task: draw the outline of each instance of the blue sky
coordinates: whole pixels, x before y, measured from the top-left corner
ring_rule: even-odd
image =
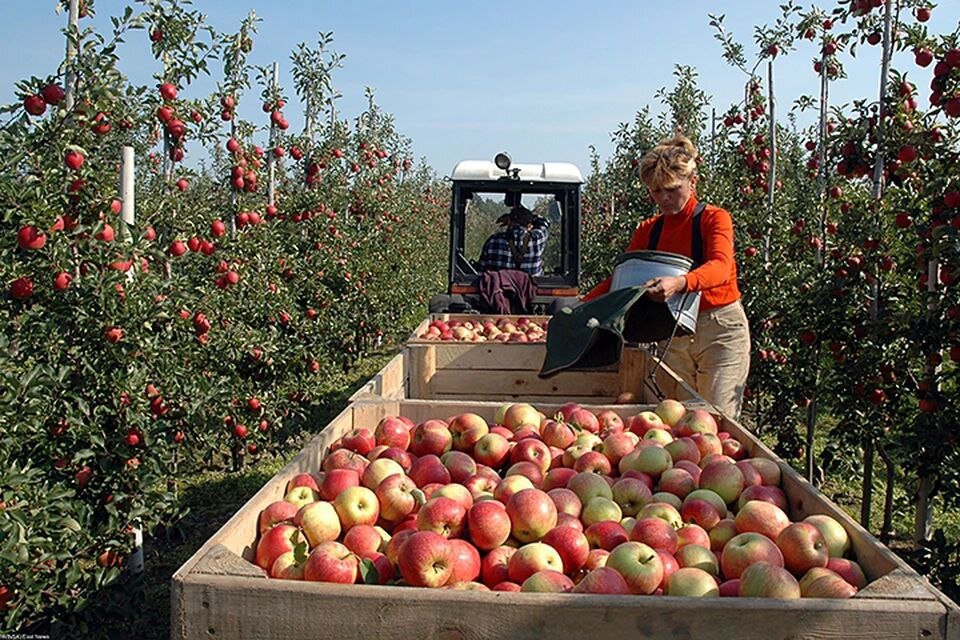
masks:
[[[379,105],[394,115],[399,131],[412,139],[416,157],[424,156],[440,175],[448,174],[460,158],[489,158],[504,149],[518,162],[573,161],[587,173],[590,144],[605,158],[611,154],[610,134],[645,104],[659,110],[655,94],[659,87],[672,85],[674,64],[693,65],[719,113],[742,96],[744,75],[724,63],[706,14],[726,13],[726,26],[745,46],[752,61],[754,24],[772,24],[778,14],[778,2],[763,0],[661,2],[616,0],[600,2],[496,0],[480,3],[427,1],[412,2],[299,0],[196,0],[195,4],[219,31],[234,31],[251,8],[262,18],[250,62],[260,65],[280,64],[282,86],[294,96],[288,56],[299,42],[315,43],[318,31],[334,31],[333,49],[346,54],[345,67],[335,73],[334,83],[344,96],[338,103],[342,113],[353,118],[365,106],[364,87],[374,87]],[[14,100],[14,83],[20,79],[53,73],[63,56],[63,16],[55,13],[56,0],[6,0],[0,30],[0,102]],[[797,51],[778,59],[775,78],[781,113],[799,96],[818,92],[818,80],[811,67],[815,46],[804,40]],[[877,95],[879,48],[864,46],[855,60],[845,59],[849,79],[831,85],[833,103]],[[122,70],[136,83],[151,83],[158,64],[150,56],[146,32],[134,32],[121,50]],[[960,1],[942,1],[927,26],[939,34],[958,29]],[[908,53],[894,60],[925,91],[933,68],[917,69]],[[108,25],[108,15],[118,15],[129,2],[96,0],[98,25]],[[183,95],[204,95],[212,90],[222,67],[214,63],[214,78],[202,77]],[[257,99],[241,104],[241,117],[262,118]],[[293,128],[302,127],[302,115],[293,103],[284,110]]]

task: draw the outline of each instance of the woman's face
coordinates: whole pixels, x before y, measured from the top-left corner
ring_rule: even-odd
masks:
[[[693,192],[697,179],[696,174],[683,179],[678,183],[668,188],[652,188],[648,186],[648,192],[663,214],[668,215],[672,215],[680,212],[686,204]]]

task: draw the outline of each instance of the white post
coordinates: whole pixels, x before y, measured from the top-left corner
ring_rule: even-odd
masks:
[[[129,557],[129,570],[134,575],[142,573],[144,568],[143,537],[142,523],[138,520],[134,527],[134,548]]]
[[[64,107],[68,114],[73,111],[75,99],[75,93],[76,75],[72,70],[71,66],[77,53],[77,44],[73,39],[74,35],[79,33],[79,0],[70,0],[68,15],[68,28],[66,52],[66,57],[68,68],[65,81],[65,98]]]
[[[276,191],[276,158],[274,152],[277,142],[277,127],[271,116],[270,138],[270,148],[268,152],[268,205],[275,205]],[[278,77],[278,62],[273,62],[271,88],[274,94],[277,95]]]
[[[122,207],[121,212],[121,216],[124,223],[131,227],[135,224],[135,164],[134,147],[125,145],[122,149],[121,170],[121,183],[120,187]]]

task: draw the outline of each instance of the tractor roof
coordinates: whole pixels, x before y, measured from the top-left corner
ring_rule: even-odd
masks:
[[[540,164],[511,164],[509,170],[512,175],[514,169],[519,169],[519,181],[540,182],[583,183],[583,178],[581,172],[574,164],[561,162],[547,162]],[[496,181],[505,176],[505,172],[497,167],[492,161],[480,160],[467,160],[458,162],[450,178],[455,181]]]

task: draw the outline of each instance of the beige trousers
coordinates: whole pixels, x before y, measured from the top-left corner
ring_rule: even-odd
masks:
[[[741,410],[743,394],[750,366],[750,339],[748,322],[740,300],[730,304],[699,313],[695,333],[691,336],[675,337],[662,361],[692,387],[705,399],[730,418],[738,421]],[[655,380],[665,396],[683,400],[691,397],[663,371],[657,370]]]

